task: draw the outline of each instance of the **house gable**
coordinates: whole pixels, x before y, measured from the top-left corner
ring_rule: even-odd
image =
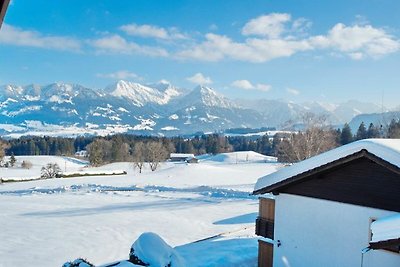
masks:
[[[379,158],[365,150],[359,152],[309,171],[263,189],[262,191],[273,192],[274,194],[285,193],[316,198],[381,209],[400,212],[400,169],[397,167]]]

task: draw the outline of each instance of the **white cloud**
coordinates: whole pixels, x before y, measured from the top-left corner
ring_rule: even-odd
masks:
[[[236,41],[227,36],[210,33],[206,34],[205,38],[202,42],[193,44],[192,46],[179,51],[175,54],[177,58],[186,59],[191,59],[203,61],[220,61],[225,59],[229,59],[257,63],[261,63],[269,61],[276,58],[289,57],[299,52],[306,51],[323,51],[327,50],[330,54],[337,54],[346,55],[352,59],[359,60],[368,56],[375,58],[384,55],[396,52],[400,50],[400,41],[396,38],[388,33],[383,29],[375,28],[370,25],[361,25],[347,26],[341,23],[336,24],[326,35],[320,35],[308,37],[308,31],[312,24],[309,20],[302,18],[297,19],[290,25],[291,16],[287,14],[272,13],[274,14],[264,15],[251,20],[242,28],[242,34],[246,36],[253,35],[257,37],[250,37],[241,42]],[[286,30],[285,26],[290,26]]]
[[[145,46],[140,45],[134,42],[130,42],[118,35],[109,36],[89,41],[90,44],[97,49],[97,52],[104,53],[130,54],[141,54],[151,56],[155,56],[164,57],[168,56],[168,52],[164,49],[159,47]]]
[[[291,20],[291,16],[286,13],[272,13],[267,15],[263,15],[253,19],[246,23],[242,30],[242,34],[247,36],[248,35],[254,35],[263,36],[271,38],[278,38],[284,32],[285,28],[285,24]]]
[[[254,86],[252,85],[250,81],[246,80],[237,80],[233,82],[232,81],[231,86],[236,87],[238,88],[247,90],[254,89]]]
[[[97,77],[114,79],[115,80],[119,80],[132,79],[141,80],[142,78],[138,75],[135,73],[125,70],[121,70],[113,73],[103,74],[98,74],[96,75]]]
[[[187,80],[195,84],[203,85],[212,84],[213,82],[210,77],[206,77],[201,73],[197,73],[192,76],[187,78]]]
[[[311,27],[312,26],[312,22],[309,20],[305,18],[299,18],[294,21],[292,25],[291,30],[293,33],[305,35]]]
[[[296,89],[292,88],[286,88],[286,91],[291,94],[294,95],[299,95],[300,93],[300,91]]]
[[[254,38],[248,39],[243,43],[238,43],[225,36],[210,33],[206,35],[206,41],[191,48],[180,52],[177,54],[178,58],[184,58],[195,59],[205,61],[218,61],[227,58],[244,61],[259,63],[265,62],[275,58],[290,56],[299,51],[311,50],[312,48],[307,41],[286,40],[280,39],[260,39]]]
[[[384,29],[375,28],[370,25],[361,25],[347,26],[341,23],[338,23],[330,30],[326,36],[321,35],[310,38],[310,43],[317,48],[333,49],[344,53],[354,59],[360,59],[365,56],[378,57],[387,54],[396,52],[400,50],[400,42],[392,36],[387,33]]]
[[[237,80],[233,82],[232,81],[231,86],[242,89],[247,90],[256,90],[263,91],[265,92],[270,90],[271,88],[271,86],[266,84],[259,84],[253,85],[250,81],[246,80]]]
[[[1,31],[0,38],[0,43],[10,45],[32,47],[48,49],[69,51],[80,52],[81,50],[81,42],[71,37],[63,36],[55,36],[45,35],[41,33],[36,31],[26,30],[6,24],[4,24]]]
[[[134,24],[129,24],[121,26],[120,29],[129,35],[145,37],[151,37],[163,39],[167,39],[168,35],[167,31],[163,28],[157,26],[149,25],[139,25],[132,23]]]
[[[172,27],[168,29],[161,27],[153,25],[148,25],[146,24],[142,25],[138,25],[134,23],[131,24],[123,25],[119,28],[127,34],[132,36],[136,36],[152,38],[163,39],[185,39],[188,37],[187,36],[179,31],[176,27]]]

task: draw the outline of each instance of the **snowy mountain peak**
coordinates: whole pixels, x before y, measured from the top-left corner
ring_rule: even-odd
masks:
[[[193,105],[200,102],[205,105],[208,106],[214,106],[224,108],[230,108],[237,107],[234,103],[222,95],[213,90],[212,88],[204,86],[199,85],[190,93],[187,96],[191,103],[189,104]]]
[[[121,80],[116,83],[106,88],[105,91],[110,94],[117,97],[130,99],[134,105],[139,106],[143,106],[147,104],[152,104],[165,105],[170,101],[172,96],[180,95],[177,93],[175,93],[174,87],[167,85],[163,84],[165,91],[160,90],[156,87],[154,88],[137,83]]]

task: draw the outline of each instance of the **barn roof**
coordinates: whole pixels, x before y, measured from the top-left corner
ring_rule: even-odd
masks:
[[[368,154],[371,154],[384,161],[400,169],[400,139],[366,139],[360,141],[354,142],[337,148],[281,169],[276,172],[260,178],[257,182],[254,189],[254,194],[259,194],[271,192],[279,187],[298,180],[310,173],[317,171],[317,170],[346,158],[364,152]]]
[[[194,154],[182,153],[171,153],[170,156],[172,158],[195,158]]]

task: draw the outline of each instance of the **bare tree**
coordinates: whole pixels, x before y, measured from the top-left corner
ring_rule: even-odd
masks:
[[[291,134],[280,142],[277,147],[278,153],[278,160],[282,162],[289,162],[291,163],[301,161],[331,149],[337,146],[336,132],[329,126],[327,126],[326,117],[320,116],[316,116],[312,114],[306,114],[303,119],[305,129],[296,133]]]
[[[143,142],[136,142],[134,145],[133,149],[133,153],[132,157],[133,163],[134,168],[138,168],[139,169],[139,173],[141,173],[144,166],[145,160],[146,155],[145,146]]]
[[[0,168],[3,164],[3,162],[5,155],[5,151],[9,146],[6,142],[0,139]]]
[[[45,179],[51,178],[55,178],[58,177],[61,172],[61,169],[57,163],[48,163],[46,166],[41,168],[41,177]]]
[[[92,143],[87,146],[87,149],[90,163],[94,166],[99,166],[105,163],[113,161],[112,160],[111,156],[112,148],[112,142],[99,138],[100,139],[95,139]]]
[[[25,160],[21,163],[21,167],[25,169],[31,169],[33,165],[30,161],[26,160]]]
[[[151,170],[154,171],[157,169],[160,163],[161,162],[166,160],[168,156],[168,152],[161,142],[153,141],[151,141],[147,143],[146,150],[146,159],[148,162]]]

